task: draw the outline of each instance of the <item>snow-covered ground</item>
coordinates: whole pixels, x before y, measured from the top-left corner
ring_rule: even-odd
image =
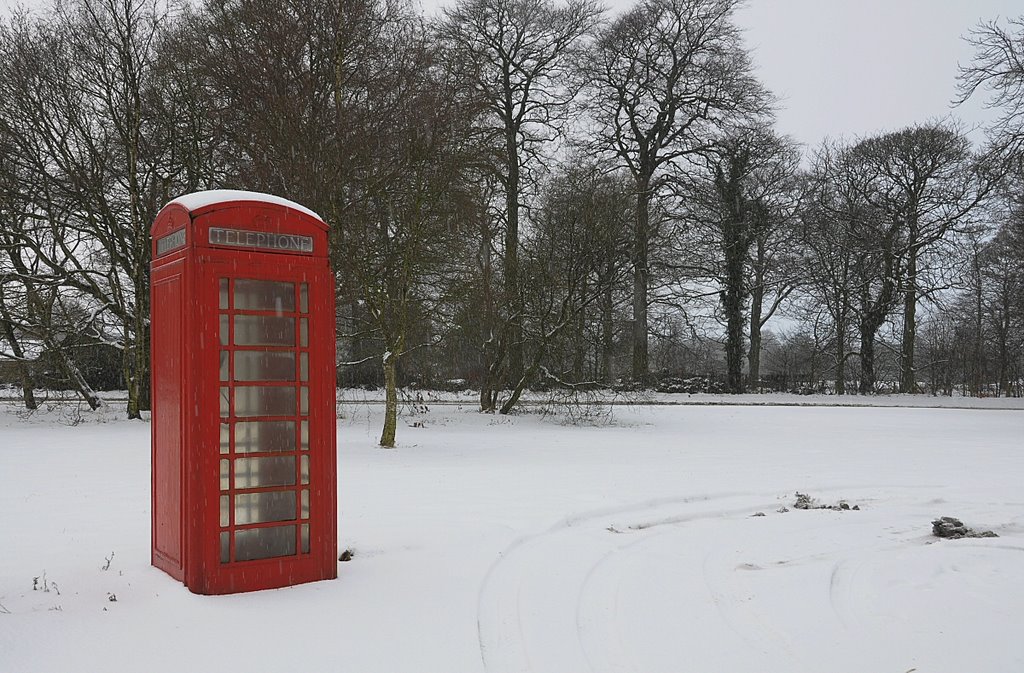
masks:
[[[610,427],[570,427],[533,413],[507,418],[476,414],[470,402],[402,418],[399,450],[375,449],[381,410],[378,405],[350,405],[339,424],[340,544],[355,551],[354,560],[339,564],[339,580],[246,595],[199,597],[149,565],[149,424],[108,418],[68,427],[58,411],[23,419],[0,405],[0,672],[321,671],[364,673],[576,672],[883,672],[1013,673],[1024,669],[1024,458],[1024,412],[1011,410],[722,406],[614,407]],[[930,535],[932,519],[944,514],[999,534],[995,539],[938,540]],[[796,490],[829,504],[844,500],[861,511],[792,510]]]

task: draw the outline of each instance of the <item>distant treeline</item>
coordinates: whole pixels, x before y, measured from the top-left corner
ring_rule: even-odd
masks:
[[[116,384],[129,390],[128,416],[137,417],[148,404],[149,228],[160,207],[179,194],[211,188],[240,188],[282,195],[318,211],[332,227],[341,385],[446,385],[458,378],[480,391],[480,410],[510,412],[528,386],[662,387],[696,377],[727,392],[816,389],[842,394],[885,391],[1020,395],[1024,373],[1024,21],[981,23],[971,35],[977,58],[959,73],[962,97],[984,96],[1003,114],[983,146],[974,146],[951,116],[872,136],[804,148],[773,130],[775,100],[761,83],[734,20],[738,0],[645,0],[612,18],[593,0],[462,0],[433,18],[421,15],[410,0],[211,0],[195,5],[148,0],[66,0],[37,12],[16,12],[0,28],[0,375],[19,385],[30,408],[35,385],[67,385],[98,406],[93,389]],[[100,343],[121,353],[93,369]],[[393,443],[393,409],[382,440]]]

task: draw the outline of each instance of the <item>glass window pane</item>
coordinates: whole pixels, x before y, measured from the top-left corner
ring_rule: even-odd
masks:
[[[230,406],[230,389],[227,387],[220,387],[220,417],[225,418],[229,416]]]
[[[309,517],[310,502],[309,497],[309,490],[304,488],[301,492],[301,519],[308,519]]]
[[[282,312],[295,312],[295,283],[247,279],[235,279],[234,284],[234,309],[239,310],[264,310]]]
[[[264,416],[294,416],[296,402],[295,391],[294,387],[261,386],[257,387],[240,386],[235,388],[235,415],[241,417]]]
[[[228,563],[230,559],[230,532],[226,531],[220,533],[220,563]]]
[[[234,344],[244,346],[278,345],[295,346],[295,319],[290,317],[263,316],[257,315],[235,315],[234,320]]]
[[[309,524],[302,524],[301,527],[301,549],[302,553],[309,553],[310,542],[309,537]]]
[[[222,495],[220,498],[220,526],[225,527],[229,526],[230,520],[230,495]]]
[[[291,490],[243,494],[236,494],[234,512],[236,525],[266,522],[292,520],[296,518],[296,493]]]
[[[226,350],[219,350],[219,380],[226,383],[229,379],[229,352]]]
[[[300,318],[300,347],[308,347],[308,319],[304,318]]]
[[[300,390],[300,415],[307,415],[309,408],[309,403],[308,388],[303,386]]]
[[[301,421],[300,439],[301,445],[301,450],[309,450],[309,421]]]
[[[256,351],[234,351],[234,380],[239,381],[295,381],[295,352]]]
[[[295,450],[295,434],[296,430],[294,421],[256,421],[254,422],[240,422],[235,424],[235,452],[240,453],[265,452],[286,452]]]
[[[222,277],[219,281],[219,308],[223,310],[227,309],[229,296],[228,289],[228,279]]]
[[[221,346],[227,346],[229,343],[229,317],[226,315],[219,315],[219,342]]]
[[[308,313],[308,286],[305,282],[300,285],[300,313]]]
[[[272,486],[295,485],[295,456],[277,456],[275,457],[235,459],[235,488],[255,488]]]
[[[308,381],[309,377],[309,369],[308,354],[304,352],[300,354],[300,381]]]
[[[305,455],[301,457],[301,484],[309,484],[309,456]]]
[[[220,454],[226,454],[230,453],[230,425],[222,423],[220,425]]]
[[[220,462],[220,490],[229,490],[230,486],[230,461],[223,458]]]
[[[235,561],[241,561],[291,555],[295,554],[295,525],[288,525],[238,531],[235,534]]]

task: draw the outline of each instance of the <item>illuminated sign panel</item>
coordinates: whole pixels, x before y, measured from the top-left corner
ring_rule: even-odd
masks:
[[[293,234],[263,232],[247,230],[212,227],[209,230],[209,244],[223,246],[297,253],[313,253],[313,237]]]
[[[163,255],[173,250],[183,247],[186,243],[186,236],[185,229],[182,228],[167,235],[157,240],[156,247],[158,256]]]

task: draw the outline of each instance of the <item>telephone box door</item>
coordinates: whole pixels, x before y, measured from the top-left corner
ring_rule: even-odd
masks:
[[[286,265],[269,273],[263,268],[258,275],[219,264],[210,266],[209,286],[216,294],[215,322],[218,345],[215,365],[219,373],[215,408],[218,414],[217,467],[209,472],[219,474],[218,539],[216,563],[224,567],[272,559],[309,557],[313,537],[325,534],[336,515],[327,505],[334,502],[331,485],[325,482],[325,462],[335,458],[315,448],[333,445],[314,435],[325,425],[316,419],[334,415],[331,391],[312,389],[310,372],[318,346],[316,338],[331,328],[320,321],[333,320],[323,288],[333,287],[317,270]],[[323,387],[323,376],[311,378]]]

